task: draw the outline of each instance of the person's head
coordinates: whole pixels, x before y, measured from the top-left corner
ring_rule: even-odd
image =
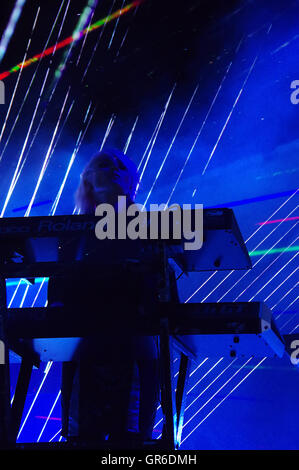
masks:
[[[122,151],[112,148],[102,150],[91,159],[82,172],[80,182],[76,194],[76,205],[82,214],[87,213],[94,214],[96,205],[103,203],[108,203],[116,206],[118,196],[125,195],[129,204],[134,202],[137,187],[139,180],[138,170],[135,164]]]

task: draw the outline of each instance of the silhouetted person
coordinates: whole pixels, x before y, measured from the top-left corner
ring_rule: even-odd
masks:
[[[157,288],[155,276],[145,275],[123,268],[111,273],[100,272],[101,266],[96,272],[92,272],[84,279],[76,277],[60,279],[49,279],[48,298],[49,305],[61,304],[69,306],[83,317],[88,314],[88,308],[99,310],[99,338],[94,339],[88,338],[82,340],[73,362],[63,363],[61,396],[62,410],[62,435],[68,438],[75,437],[83,441],[99,442],[108,439],[122,442],[131,426],[130,420],[130,399],[132,399],[132,384],[137,382],[140,390],[139,409],[139,432],[142,440],[151,439],[156,411],[159,401],[159,376],[157,338],[152,336],[131,336],[123,333],[118,326],[118,318],[133,320],[145,304],[148,309],[155,306]],[[95,208],[102,203],[112,204],[117,211],[117,200],[120,195],[126,196],[127,204],[133,203],[139,178],[136,166],[126,155],[115,149],[105,149],[92,158],[81,175],[81,180],[76,193],[76,204],[81,214],[95,214]],[[115,318],[115,327],[110,335],[101,335],[101,317],[112,314]],[[173,283],[173,297],[178,296]]]

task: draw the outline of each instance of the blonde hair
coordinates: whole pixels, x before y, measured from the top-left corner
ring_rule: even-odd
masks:
[[[133,202],[135,198],[140,179],[137,168],[133,161],[122,152],[120,150],[113,148],[109,148],[101,151],[91,158],[91,159],[85,167],[80,178],[80,182],[75,194],[75,201],[77,209],[83,214],[94,213],[94,202],[92,186],[87,177],[88,172],[95,167],[99,159],[100,159],[104,156],[111,156],[119,160],[131,176],[131,182],[129,190],[127,194],[125,194],[129,203]]]

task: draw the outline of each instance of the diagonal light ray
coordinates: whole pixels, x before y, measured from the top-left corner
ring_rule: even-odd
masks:
[[[35,395],[27,413],[19,430],[17,437],[17,439],[19,438],[26,423],[33,407],[38,397],[44,383],[52,366],[53,362],[51,360],[49,363],[48,361],[46,368],[44,372],[44,376],[38,389]]]
[[[40,62],[38,62],[37,66],[31,79],[28,87],[27,87],[25,95],[19,108],[17,115],[11,128],[9,134],[2,151],[0,155],[0,162],[2,158],[8,144],[21,114],[24,106],[26,102],[33,83],[37,74],[38,70],[39,70]],[[60,15],[61,10],[64,4],[65,0],[63,0],[60,5],[60,7],[53,24],[50,32],[47,39],[44,49],[45,50],[49,42],[52,35],[58,19]],[[5,119],[5,124],[1,131],[0,141],[1,143],[3,133],[6,125],[9,113],[8,113]],[[65,14],[62,20],[62,25],[63,25],[70,1],[69,0],[66,9]],[[18,76],[18,81],[22,70],[22,68]],[[10,101],[10,108],[12,104],[12,100]],[[16,90],[15,88],[13,95],[14,96]]]
[[[282,251],[278,256],[273,259],[271,263],[270,262],[259,275],[255,277],[253,281],[249,283],[246,287],[233,301],[237,301],[246,291],[249,288],[263,275],[264,275],[267,270],[282,256],[283,256],[285,252],[286,252],[288,247]],[[267,250],[263,257],[258,260],[258,262],[271,251],[271,249],[279,243],[292,229],[296,227],[297,224],[294,224],[286,233],[282,235],[282,236],[271,248]],[[296,240],[289,245],[289,248],[297,239],[296,237]],[[252,266],[255,267],[257,263]]]
[[[10,17],[7,25],[1,38],[0,45],[0,64],[7,50],[8,45],[12,36],[13,36],[14,32],[23,8],[25,3],[26,3],[26,0],[16,0],[16,2]]]
[[[271,310],[274,310],[279,303],[288,295],[289,295],[290,292],[292,292],[292,290],[298,286],[299,282],[298,282],[293,286],[292,287],[292,288],[283,295],[284,296],[280,298],[278,302],[276,302],[276,304],[271,307]],[[281,313],[275,318],[278,319],[281,315],[282,313]]]
[[[296,195],[299,190],[297,189],[294,193],[289,196],[268,218],[267,221],[271,219],[276,213]],[[219,302],[227,293],[231,291],[233,287],[239,283],[248,273],[250,271],[246,271],[223,295],[219,298],[217,302]],[[226,276],[225,278],[220,281],[220,283],[212,290],[214,291],[229,277],[235,272],[235,270],[231,270]],[[245,246],[249,240],[254,237],[263,226],[259,226],[247,239],[244,243],[245,243]],[[274,229],[271,233],[266,236],[254,249],[258,248],[262,242],[276,230]],[[278,228],[281,223],[291,214],[297,209],[295,208],[284,218],[276,228]],[[216,275],[218,271],[214,271],[212,275],[208,278],[210,279]],[[254,264],[256,265],[259,261],[260,263],[261,258]],[[189,299],[193,297],[193,293],[189,298]],[[198,288],[197,291],[199,290]]]
[[[280,284],[263,300],[265,302],[280,288],[294,273],[298,271],[299,268],[297,266]]]
[[[150,144],[150,147],[149,151],[139,178],[139,183],[136,189],[136,193],[137,192],[144,174],[146,168],[152,152],[154,146],[163,122],[171,100],[177,84],[175,83],[173,87],[166,103],[163,111],[160,117],[157,125],[155,131],[156,131],[154,136]],[[139,168],[145,155],[145,153],[139,164],[138,169],[139,171]],[[148,144],[147,149],[149,145],[149,144]]]
[[[7,123],[12,107],[16,94],[21,77],[23,69],[23,66],[25,62],[31,42],[31,39],[36,26],[36,25],[40,10],[40,7],[39,7],[36,14],[31,32],[26,48],[24,56],[17,79],[9,105],[1,131],[0,136],[0,143],[2,140],[3,134],[5,130]],[[3,151],[0,157],[0,162],[1,160],[3,155]]]
[[[188,162],[200,136],[205,126],[216,101],[233,63],[233,61],[231,61],[226,69],[225,73],[218,88],[209,108],[206,114],[202,124],[191,147],[182,167],[180,172],[167,200],[166,205],[167,207],[172,196],[180,180],[186,166]],[[243,37],[236,48],[235,55],[239,51],[241,44],[243,41]]]
[[[178,127],[170,144],[168,148],[165,156],[156,175],[153,183],[143,204],[144,208],[152,192],[164,166],[168,156],[173,146],[179,132],[184,122],[192,103],[197,92],[198,88],[199,85],[197,85],[190,99],[184,112]]]
[[[282,270],[286,268],[289,263],[293,261],[299,253],[295,253],[288,261],[288,262],[283,265],[284,266],[280,268],[265,284],[249,299],[249,302],[251,302],[254,297],[258,294],[274,279]]]
[[[249,376],[250,375],[265,361],[266,357],[265,357],[245,376],[223,399],[222,399],[197,425],[193,429],[181,442],[181,445],[187,438],[191,437],[190,436],[214,411],[228,398]]]
[[[60,389],[51,408],[48,415],[46,420],[44,424],[38,437],[36,442],[39,442],[42,435],[51,416],[54,409],[61,394],[61,390]]]

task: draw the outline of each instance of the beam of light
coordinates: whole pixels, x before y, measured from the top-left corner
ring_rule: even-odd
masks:
[[[290,334],[294,333],[295,330],[299,327],[299,323],[290,331],[289,335]]]
[[[139,171],[143,161],[154,138],[158,129],[159,129],[162,117],[163,117],[163,111],[159,118],[155,128],[149,140],[145,150],[141,159],[138,165],[138,171]]]
[[[280,51],[282,49],[286,47],[291,44],[291,43],[299,38],[299,34],[296,34],[293,38],[286,42],[281,45],[269,54],[273,55]]]
[[[98,0],[88,0],[87,4],[80,16],[79,20],[73,33],[72,37],[75,41],[78,38],[83,37],[83,34],[87,35],[90,30],[91,30],[91,26],[85,28],[86,25],[90,20],[93,16],[96,7],[98,2]],[[83,31],[87,31],[84,34]]]
[[[81,39],[89,32],[93,31],[99,28],[104,24],[117,18],[121,15],[125,14],[133,8],[134,8],[141,4],[145,0],[136,0],[129,4],[120,10],[118,10],[107,17],[98,21],[81,31],[77,31],[76,33],[69,37],[48,48],[41,53],[36,55],[22,63],[18,64],[7,71],[0,73],[0,80],[3,80],[10,75],[15,72],[21,69],[29,66],[33,63],[35,63],[45,57],[53,53],[54,49],[56,53],[56,51]]]
[[[246,276],[248,275],[250,271],[246,271],[224,294],[216,301],[219,302]],[[280,224],[284,222],[283,221],[278,225],[263,239],[261,241],[254,249],[255,250],[273,233],[274,233],[277,228],[279,228]],[[279,211],[297,192],[297,191],[294,193],[285,201],[279,207],[269,218],[269,219]],[[221,282],[213,289],[213,292],[229,277],[236,271],[232,270]],[[259,226],[245,241],[245,246],[249,240],[263,227]],[[254,267],[262,260],[265,255],[262,256],[262,257],[258,259],[256,263],[252,266]],[[272,248],[277,245],[278,242],[287,234],[284,234],[278,241],[273,244],[271,248]],[[295,208],[287,214],[286,218],[290,216],[296,209],[297,208]],[[216,270],[213,274],[217,274]],[[290,231],[293,227],[289,230]]]
[[[60,130],[57,136],[56,142],[54,144],[51,152],[49,158],[51,158],[61,137],[62,133],[67,122],[73,107],[75,102],[75,100],[74,98],[70,105],[65,117],[61,126],[60,125]],[[51,202],[53,202],[52,200]]]
[[[185,408],[185,411],[192,406],[193,403],[201,396],[202,396],[205,391],[209,389],[214,382],[234,363],[237,359],[236,357],[232,362],[221,371],[213,380],[204,390],[202,390],[200,394]],[[164,420],[162,419],[156,424],[158,424]],[[161,435],[157,437],[160,438],[161,436]]]
[[[34,20],[34,21],[33,25],[28,42],[26,48],[21,68],[20,67],[20,72],[17,77],[16,83],[10,100],[8,108],[3,125],[1,130],[0,137],[0,143],[2,140],[3,134],[5,130],[6,126],[10,113],[14,100],[21,76],[22,75],[23,65],[26,59],[31,42],[31,39],[36,26],[36,25],[40,10],[39,6]],[[3,151],[0,157],[0,162],[1,160],[3,155]]]
[[[203,170],[202,175],[204,175],[209,164],[214,154],[223,135],[226,129],[234,110],[236,107],[242,94],[251,74],[256,64],[259,57],[259,53],[258,53],[253,61],[253,62],[247,74],[240,90],[235,100],[222,129],[218,137],[214,147],[211,153]],[[272,25],[268,28],[267,35],[270,32]]]
[[[297,257],[299,253],[295,253],[295,255],[291,258],[288,261],[288,262],[283,265],[268,281],[251,297],[248,302],[251,302],[253,298],[263,290],[277,275],[287,267],[290,262]]]
[[[187,392],[187,396],[204,378],[224,359],[225,358],[221,357],[205,374],[201,377],[200,378]]]
[[[297,296],[293,301],[289,303],[285,309],[283,310],[279,316],[283,315],[284,312],[285,314],[285,310],[286,312],[289,308],[291,306],[298,300],[299,296]]]
[[[142,161],[146,154],[147,149],[149,148],[148,154],[142,170],[140,175],[139,182],[136,189],[136,193],[138,190],[142,179],[150,157],[157,138],[163,122],[167,111],[176,86],[176,82],[173,87],[166,103],[163,111],[160,117],[153,136],[152,137],[147,146],[147,148],[139,164],[138,169],[138,171],[140,166],[142,162]]]
[[[178,127],[167,150],[166,154],[155,177],[155,178],[146,198],[143,204],[143,208],[144,208],[152,192],[155,185],[164,166],[168,156],[173,146],[179,132],[184,122],[190,108],[198,89],[198,85],[197,85],[190,99],[184,112]]]
[[[286,310],[297,300],[295,299],[292,303],[287,306]],[[234,389],[230,392],[231,393],[232,393]],[[296,225],[295,223],[294,227]],[[295,257],[297,255],[296,253]],[[262,362],[264,360],[263,358]],[[253,372],[253,371],[254,370],[250,371]],[[246,378],[248,376],[244,377]],[[205,405],[206,404],[202,405],[205,406]],[[252,300],[251,298],[250,300]],[[212,396],[211,398],[213,398]],[[210,401],[209,399],[208,401]],[[195,414],[197,414],[196,412]],[[185,424],[187,424],[186,422]],[[293,228],[293,227],[292,226],[292,228]],[[291,230],[291,229],[290,228],[290,230]],[[294,257],[293,256],[293,258],[294,258]],[[239,370],[240,370],[240,369],[239,368]],[[219,391],[219,390],[218,389],[218,391]],[[218,393],[218,392],[217,391],[217,393]],[[192,401],[192,403],[193,403],[193,402]],[[206,403],[207,403],[207,402],[206,401]],[[195,416],[195,415],[194,414],[194,416]],[[191,417],[191,419],[192,419],[192,418]],[[190,421],[190,420],[189,419],[189,421]],[[244,379],[244,380],[245,380],[245,379]]]
[[[118,50],[116,54],[116,56],[117,58],[120,52],[120,48],[121,49],[124,43],[129,31],[129,27],[128,27],[124,35]],[[136,8],[135,13],[137,10]]]
[[[27,413],[20,428],[18,433],[17,438],[18,439],[25,425],[33,407],[36,401],[44,383],[52,366],[53,362],[54,361],[49,361],[46,366],[46,368],[44,372],[44,376],[38,389],[35,395]]]
[[[116,30],[118,25],[119,19],[119,17],[118,17],[115,23],[115,26],[112,33],[110,41],[108,45],[107,49],[110,49],[112,43],[115,35]],[[125,0],[123,0],[122,5],[120,11],[122,11],[124,3],[125,3]]]
[[[249,288],[263,275],[264,275],[267,270],[285,253],[282,252],[270,262],[258,276],[255,277],[250,283],[246,285],[245,289],[236,297],[235,297],[234,301],[237,301],[246,291]],[[277,244],[286,236],[287,236],[290,231],[297,226],[297,223],[296,223],[284,234],[280,238],[271,248],[271,249]],[[297,239],[289,245],[290,246],[297,241]],[[254,268],[258,263],[258,262],[253,265]],[[266,253],[262,256],[264,257],[268,253]],[[259,262],[261,259],[260,257]]]
[[[292,309],[290,310],[284,310],[283,312],[280,310],[276,311],[275,314],[276,315],[283,313],[285,313],[287,315],[292,315],[296,313],[296,314],[299,313],[299,309]],[[296,283],[290,291],[294,288],[299,284],[299,280],[298,283]],[[273,309],[273,307],[270,308]],[[275,319],[277,318],[276,316]]]
[[[249,376],[251,374],[265,361],[266,357],[264,357],[252,370],[248,372],[248,373],[232,390],[215,406],[196,426],[181,442],[181,444],[203,423],[221,404],[246,380]]]
[[[10,185],[4,204],[1,212],[0,217],[3,217],[7,206],[10,199],[15,186],[16,180],[18,176],[18,172],[20,167],[27,144],[31,130],[33,125],[38,108],[41,101],[41,97],[43,92],[48,75],[49,71],[49,69],[48,69],[41,87],[38,100],[34,110],[26,137],[24,141],[20,156],[17,165],[12,179]]]
[[[189,379],[195,372],[199,371],[198,370],[209,358],[207,357],[189,374]],[[207,371],[202,377],[200,380],[201,381],[215,366],[215,365]],[[179,373],[179,369],[174,375],[174,377],[177,377]],[[178,360],[177,357],[176,360]]]
[[[11,298],[9,303],[8,304],[7,308],[11,308],[11,306],[16,295],[20,286],[23,282],[23,281],[24,280],[20,279],[17,284],[17,286]]]
[[[171,100],[177,84],[175,83],[171,91],[167,101],[161,114],[153,134],[152,135],[149,141],[143,156],[139,164],[138,169],[138,171],[146,154],[148,149],[148,154],[142,169],[140,176],[140,183],[146,168],[154,146],[160,130],[162,125]],[[138,186],[136,191],[138,190],[139,184]]]
[[[207,387],[200,392],[200,394],[195,397],[189,404],[185,409],[185,411],[191,407],[205,392],[207,390],[211,387],[213,383],[215,383],[218,378],[222,376],[234,363],[235,361],[236,363],[237,358],[235,358],[224,368],[221,371],[208,385]]]
[[[101,152],[105,144],[113,126],[116,118],[116,115],[114,114],[113,113],[110,119],[103,138],[99,151]]]
[[[298,193],[299,189],[299,188],[298,188],[282,203],[269,217],[266,222],[269,220],[283,207]],[[245,240],[245,244],[246,243],[260,230],[262,226],[260,226]],[[297,207],[295,209],[290,212],[287,216],[282,219],[282,220],[276,228],[278,228],[279,227],[281,223],[283,223],[285,219],[289,217],[296,209]],[[276,230],[274,229],[268,236],[263,239],[263,241]],[[254,248],[256,249],[260,244],[260,243]]]
[[[271,307],[272,312],[276,307],[284,298],[288,296],[291,291],[298,286],[299,282],[297,282],[293,287],[283,295],[284,296],[280,298],[276,304]],[[285,310],[282,312],[280,312],[278,313],[276,318],[274,319],[278,319],[284,312],[285,314]],[[287,312],[290,313],[295,313],[293,312]]]
[[[65,174],[62,182],[51,209],[50,214],[53,215],[55,214],[56,210],[62,194],[64,188],[70,171],[74,162],[76,156],[80,148],[82,142],[84,138],[86,132],[89,126],[95,112],[96,108],[95,107],[92,113],[91,112],[86,126],[85,127],[84,132],[82,129],[80,132],[77,139],[74,150],[72,154]],[[91,101],[85,116],[84,121],[85,122],[89,113],[91,104]]]
[[[208,359],[208,357],[204,359],[203,359],[201,363],[189,374],[189,377],[191,377]],[[173,363],[177,362],[178,361],[178,357],[176,357],[173,361]],[[157,426],[163,419],[163,418],[158,422],[157,422],[155,426]],[[161,406],[160,404],[157,408],[157,412],[161,407]],[[173,376],[175,377],[177,376],[179,372],[178,372]]]
[[[228,393],[224,399],[220,401],[214,409],[209,413],[208,414],[193,430],[184,440],[186,440],[199,425],[217,408],[221,405],[226,398],[245,380],[258,366],[266,359],[266,357],[262,359],[259,364],[256,365],[236,386]],[[299,324],[298,324],[288,333],[290,334],[292,333],[298,328]],[[298,298],[298,297],[287,307],[287,308],[295,302]],[[283,325],[283,327],[293,319],[292,317],[290,320]]]
[[[41,286],[40,286],[33,303],[32,306],[33,307],[37,299],[45,281],[48,281],[48,278],[35,278],[35,283],[41,283]],[[9,283],[6,284],[9,285],[18,285],[18,286],[13,295],[9,305],[9,308],[16,294],[16,292],[20,284],[20,281],[28,283],[29,282],[24,279],[22,279],[19,281],[13,281]],[[63,124],[61,127],[60,133],[61,133],[64,126],[74,103],[74,100],[73,100]],[[54,147],[53,146],[52,152],[53,154],[57,141]],[[59,139],[60,135],[59,136],[57,140]],[[34,207],[34,204],[31,206]],[[26,208],[28,207],[27,205]]]
[[[206,208],[208,209],[219,208],[225,208],[229,207],[229,208],[242,205],[245,205],[257,202],[279,198],[291,195],[297,193],[298,189],[293,189],[295,190],[290,190],[282,192],[274,193],[263,195],[257,197],[240,200],[232,201],[211,206],[207,206]],[[257,224],[259,225],[265,225],[275,222],[268,219],[267,220],[267,221],[260,223]],[[291,218],[287,218],[289,219],[278,219],[274,221],[276,222],[284,221],[288,220],[291,220]]]
[[[299,220],[299,216],[295,216],[297,217],[291,217],[284,220],[282,219],[271,220],[267,222],[260,222],[256,224],[258,225],[265,225],[269,224],[278,223],[284,221],[284,222],[288,221]]]
[[[191,147],[182,167],[180,172],[174,185],[172,189],[168,199],[166,203],[166,206],[168,206],[170,200],[180,180],[186,166],[194,149],[201,134],[205,126],[207,121],[216,101],[221,90],[224,82],[228,74],[232,64],[232,61],[228,66],[224,75],[210,106],[205,117],[201,126]]]
[[[290,195],[288,199],[281,204],[269,217],[267,221],[271,219],[279,210],[297,194],[298,190],[298,189]],[[249,271],[246,271],[229,289],[228,291],[218,299],[218,302],[229,292],[233,289],[233,287],[239,283],[246,275],[248,275]],[[245,245],[251,238],[255,236],[262,227],[263,226],[259,226],[245,241]],[[213,291],[214,291],[229,277],[236,271],[232,270],[214,289]],[[295,207],[285,218],[289,217],[296,209]],[[215,274],[216,276],[217,271],[214,271],[212,275],[208,278],[211,279]],[[275,230],[276,229],[273,229],[268,236],[272,234]],[[259,259],[255,265],[260,261],[263,259],[259,257]],[[278,228],[283,221],[284,219],[282,221],[276,228]],[[256,249],[261,244],[259,244],[254,248]],[[188,298],[192,298],[193,294]],[[264,241],[263,239],[261,243]],[[199,289],[198,287],[197,292]]]
[[[190,373],[189,377],[203,365],[208,359],[209,358],[204,358],[206,359],[203,359],[201,363],[195,368],[195,370]],[[157,427],[163,420],[163,416],[159,421],[158,420],[154,426],[154,428]],[[160,404],[157,408],[157,412],[161,407],[161,406]],[[177,358],[176,359],[177,361]]]
[[[19,431],[18,438],[28,418],[34,404],[38,396],[44,382],[52,365],[53,361],[49,361],[46,367],[45,374],[36,395],[35,396],[29,410]],[[93,117],[94,111],[91,116],[83,133],[82,138],[81,136],[82,132],[80,132],[79,137],[76,144],[76,150],[78,151],[85,135],[85,133]],[[52,208],[52,215],[54,215],[62,190],[62,186],[61,186]],[[44,282],[48,278],[44,278],[39,290],[33,303],[34,304],[42,287]],[[68,173],[70,170],[71,166],[70,163],[64,179],[64,185],[67,178]],[[91,103],[90,104],[84,119],[84,123],[86,122],[89,111],[90,111]],[[14,293],[13,299],[15,295],[20,284],[19,282],[18,286]],[[48,302],[47,300],[44,307],[46,307]]]
[[[49,441],[50,442],[52,442],[55,438],[56,437],[61,433],[62,429],[63,428],[59,429],[59,431],[57,431],[54,435]]]
[[[43,201],[32,204],[32,207],[40,207],[40,206],[49,204],[54,201],[50,200],[45,200],[47,201]],[[20,207],[13,209],[12,208],[12,212],[16,212],[26,210],[28,207],[28,205]]]
[[[23,307],[25,299],[27,295],[29,287],[29,284],[27,284],[27,285],[24,292],[23,296],[21,300],[20,307],[21,308]]]
[[[53,216],[53,211],[55,212],[59,199],[60,196],[58,191],[58,193],[55,200],[50,213],[51,216],[51,211]],[[82,138],[80,142],[79,143],[80,137],[82,132],[80,132],[78,140],[79,144],[78,142],[77,152],[79,149],[81,144],[84,137],[86,131],[90,123],[90,121],[89,121]],[[19,281],[18,285],[10,301],[8,308],[10,308],[10,306],[15,296],[20,285],[21,281]],[[85,116],[84,122],[86,121],[87,115],[90,109],[90,105]],[[47,279],[49,278],[44,278],[44,282]],[[39,288],[38,295],[41,290]],[[66,176],[65,179],[66,181]],[[55,206],[56,203],[56,208]],[[57,199],[58,197],[58,201]],[[92,116],[91,117],[92,119]]]
[[[25,213],[25,217],[28,217],[30,214],[32,206],[34,202],[35,197],[39,188],[49,163],[49,159],[51,152],[52,147],[60,124],[65,107],[69,95],[70,89],[70,87],[69,87],[60,111],[60,113],[54,130],[52,136],[41,170],[32,196],[27,209]]]
[[[216,285],[209,293],[209,294],[200,301],[203,302],[231,275],[233,271],[231,271],[223,278],[221,282]],[[231,288],[222,295],[217,301],[218,304],[226,294],[239,282],[251,271],[246,271],[234,284]],[[245,290],[240,293],[234,300],[235,301],[246,291],[249,286],[250,285],[246,286]],[[280,240],[276,241],[273,246],[277,245],[281,239],[285,237],[287,234],[293,227],[287,232],[287,233],[282,236]],[[261,261],[264,256],[268,253],[265,253],[262,258],[259,259],[252,267],[252,269],[257,265],[259,261]],[[271,266],[269,265],[265,268],[264,272]],[[251,284],[251,285],[255,282],[256,278],[255,279]],[[259,246],[264,240],[258,245],[256,246]],[[277,258],[273,261],[275,262]],[[267,250],[270,251],[270,249]]]
[[[229,273],[209,294],[203,299],[201,300],[202,302],[206,300],[225,280],[229,277],[231,273]],[[259,275],[248,285],[246,287],[233,301],[235,302],[240,296],[244,294],[244,293],[250,286],[256,282],[256,280],[261,276]],[[262,274],[263,274],[269,269],[272,264],[272,263],[269,265],[267,265]],[[228,292],[227,290],[226,293],[221,296],[217,301],[218,304],[222,299]],[[244,278],[246,274],[250,271],[247,271],[246,273],[242,275],[242,277],[237,281],[239,281]],[[273,263],[281,256],[280,254],[278,257],[273,260]],[[238,282],[235,282],[234,286],[233,286],[228,290],[230,291]],[[280,240],[279,240],[275,242],[274,246],[278,244]],[[259,263],[257,262],[251,267],[253,268]],[[281,238],[285,237],[286,235],[285,233]],[[267,252],[262,256],[266,256]],[[261,261],[262,257],[258,260]],[[270,250],[271,249],[267,250],[270,251]]]
[[[299,250],[299,246],[293,246],[289,247],[284,247],[276,248],[269,250],[260,250],[249,252],[249,254],[251,257],[256,256],[260,256],[266,254],[270,254],[290,252],[297,251]]]
[[[49,105],[51,101],[56,90],[56,88],[59,82],[59,79],[56,79],[54,84],[50,87],[51,91],[49,96],[45,95],[44,100],[45,104],[43,112],[41,118],[40,118],[35,132],[31,142],[27,153],[25,158],[27,158],[29,152],[34,142],[40,128],[42,124]],[[70,4],[70,0],[68,0],[67,6],[66,6],[62,20],[60,24],[59,29],[57,36],[56,43],[57,43],[61,36],[62,30],[64,26]],[[52,29],[49,36],[43,51],[44,52],[49,42],[50,38],[52,34],[53,28]],[[40,64],[40,62],[38,62],[35,72],[37,72]],[[55,19],[55,23],[56,22],[60,13],[60,9]],[[55,47],[52,53],[52,58],[55,53]],[[47,68],[50,72],[51,63],[50,61],[50,66]]]
[[[204,175],[211,160],[226,129],[232,115],[237,105],[245,87],[250,76],[256,64],[258,57],[259,56],[256,56],[252,64],[240,90],[235,100],[222,129],[213,148],[211,153],[210,154],[206,164],[203,170],[202,175]]]
[[[276,277],[277,274],[281,271],[283,270],[286,265],[285,265],[269,280],[265,285],[265,286],[263,286],[250,300],[249,298],[249,302],[253,300],[252,299],[265,287],[274,277]],[[285,325],[290,322],[292,319],[291,317],[283,326],[287,326]],[[287,264],[294,258],[296,257],[298,253],[297,252]],[[284,280],[282,284],[281,282],[281,286],[285,281],[286,283],[286,281],[288,278]],[[287,307],[288,309],[290,305],[293,305],[291,304]],[[232,393],[234,389],[230,392],[231,393]],[[296,268],[295,272],[297,270]],[[274,289],[277,290],[277,289],[278,288]],[[205,406],[205,405],[206,404],[202,405]],[[197,413],[198,412],[194,413],[197,414]],[[193,418],[192,416],[191,420]],[[189,419],[188,423],[190,421]],[[221,401],[220,404],[222,403]],[[288,277],[290,277],[289,275]],[[280,287],[279,285],[278,287]],[[292,303],[294,303],[293,301]],[[208,401],[210,401],[209,399]],[[209,416],[208,414],[207,416]]]
[[[49,278],[41,278],[40,285],[35,297],[32,303],[31,307],[34,307],[35,304],[41,291],[43,286],[46,281],[48,281]]]
[[[5,54],[10,40],[13,35],[24,5],[26,1],[27,0],[17,0],[14,7],[10,17],[6,28],[1,38],[0,45],[0,64]]]
[[[39,69],[40,62],[39,61],[32,77],[28,87],[26,87],[26,93],[19,108],[18,107],[18,112],[11,129],[2,151],[0,155],[0,162],[2,158],[8,144],[21,114],[34,81],[36,76]],[[44,51],[46,49],[51,37],[59,17],[62,8],[65,0],[62,0],[61,4],[52,27],[47,39],[46,43],[44,47]],[[0,138],[1,143],[3,133],[8,119],[10,109],[12,105],[13,99],[10,102],[9,109],[6,116],[4,124],[1,131]],[[70,0],[69,1],[65,11],[57,38],[57,40],[59,39],[61,30],[65,20],[67,11],[69,6]],[[21,74],[22,69],[18,75],[18,79],[13,93],[13,97],[14,97],[16,90]],[[42,118],[41,121],[42,123]]]
[[[215,274],[215,272],[214,272],[192,293],[184,302],[185,303],[189,302],[190,299],[206,284]]]
[[[105,30],[106,25],[106,21],[100,31],[100,33],[98,37],[87,65],[85,69],[81,79],[81,83],[83,82],[86,75],[88,71],[97,49],[102,36]],[[114,7],[115,1],[117,0],[113,0],[113,2],[109,11],[107,18],[109,17]]]
[[[51,417],[53,411],[56,405],[61,393],[61,390],[59,390],[59,392],[56,397],[54,402],[49,412],[49,413],[48,417],[47,417],[43,427],[42,428],[40,433],[38,437],[36,442],[39,442],[42,435],[48,422]]]
[[[85,28],[93,14],[97,4],[98,0],[88,0],[88,4],[83,10],[83,11],[80,15],[79,19],[75,28],[72,35],[73,40],[80,39],[82,30],[85,29],[87,30],[81,49],[80,54],[81,54],[85,44],[86,35],[87,35],[91,29]],[[69,44],[69,46],[63,54],[62,58],[59,64],[54,73],[54,78],[50,88],[54,87],[55,89],[65,69],[67,62],[71,57],[71,56],[75,42],[71,41]],[[53,55],[55,54],[57,47],[57,43],[54,48]]]
[[[74,104],[75,103],[75,99],[73,99],[73,100],[60,127],[59,134],[58,132],[57,138],[51,149],[48,160],[50,160],[51,159],[54,152],[57,144],[60,139],[61,135],[66,123],[68,120]],[[47,108],[45,108],[41,117],[39,120],[37,127],[31,141],[26,154],[24,158],[23,167],[35,140],[38,134],[40,128],[45,117],[47,110]],[[18,176],[19,177],[22,170],[22,168],[20,168]],[[53,92],[51,95],[51,100],[53,96]]]
[[[97,5],[97,0],[96,0],[95,4],[88,7],[86,8],[89,8],[89,11],[85,12],[87,13],[85,18],[87,23],[88,16],[89,18],[89,25],[87,29],[91,26],[91,24],[95,11],[95,9]],[[84,37],[78,57],[76,62],[76,66],[78,66],[84,47],[85,44],[88,36],[89,30],[86,35]],[[79,25],[77,29],[81,29]]]
[[[137,116],[134,123],[131,131],[129,135],[123,150],[124,153],[126,154],[127,151],[129,146],[134,132],[139,118],[139,116]]]
[[[42,419],[46,420],[48,419],[50,421],[61,421],[61,418],[48,416],[43,416],[37,415],[34,417],[38,419]]]
[[[209,108],[200,128],[195,139],[187,156],[179,174],[166,203],[166,206],[168,206],[169,202],[172,197],[175,190],[180,180],[186,166],[194,149],[201,134],[205,126],[207,121],[216,101],[221,90],[224,82],[227,77],[231,67],[234,61],[231,61],[226,69],[225,73],[218,88]],[[237,54],[240,48],[244,38],[242,38],[238,44],[234,54]]]
[[[265,303],[282,285],[297,271],[298,271],[299,268],[297,266],[280,284],[265,298],[263,300]]]
[[[116,56],[117,58],[120,52],[120,50],[122,47],[128,34],[130,26],[129,26],[126,31],[124,35],[118,50],[116,54]],[[138,10],[138,6],[137,6],[133,13],[133,17],[135,16]]]
[[[191,372],[190,371],[189,377],[191,377],[194,373],[198,371],[198,370],[208,359],[209,358],[204,358],[206,359],[203,359],[201,363],[197,365],[195,369]]]
[[[243,365],[239,367],[236,371],[220,388],[194,413],[188,420],[184,423],[183,428],[192,421],[197,414],[217,395],[239,372],[251,361],[253,357],[250,357]],[[197,397],[198,398],[200,395]]]
[[[23,167],[26,160],[34,143],[40,128],[44,120],[49,105],[53,97],[57,87],[62,74],[58,74],[50,86],[51,92],[46,96],[44,98],[46,105],[43,110],[42,114],[40,118],[34,134],[32,138],[26,154],[24,158]],[[57,38],[58,39],[60,38],[62,30],[66,17],[70,2],[70,0],[69,1],[65,10],[62,22],[60,25],[60,27]],[[74,103],[74,99],[73,101],[66,118],[61,128],[59,136],[60,138],[61,133],[66,121],[68,120],[69,115]],[[61,67],[64,68],[66,64],[69,57],[71,51],[69,51],[63,61],[63,64],[61,61]],[[50,152],[48,160],[50,159],[53,153],[56,146],[57,140],[53,147],[51,152]],[[20,175],[22,168],[21,168],[17,176],[15,183],[16,185],[17,180]],[[52,56],[54,55],[55,49],[53,50]],[[50,67],[48,67],[48,72],[50,72]],[[80,21],[79,19],[79,24],[81,24]]]
[[[29,416],[33,406],[39,394],[45,380],[51,368],[53,362],[49,361],[47,364],[45,371],[45,374],[38,390],[35,396],[27,414],[21,427],[19,431],[19,433],[17,437],[18,438]],[[81,139],[78,143],[77,149],[78,151],[81,144],[87,129],[93,116],[93,114],[92,114]],[[37,294],[32,305],[33,306],[39,294],[44,283],[47,278],[43,278],[43,281]],[[57,200],[57,197],[55,201],[56,203],[56,207],[52,210],[53,214],[51,215],[53,215],[56,209],[57,205],[59,201],[59,196]],[[11,302],[16,294],[18,288],[20,284],[20,281],[17,288],[17,289],[16,289],[12,298]],[[84,121],[85,122],[87,118],[87,114],[90,110],[90,106],[89,105]],[[48,302],[49,301],[46,301],[45,306],[46,307]],[[66,178],[65,176],[64,181],[65,183]],[[59,193],[60,192],[61,195],[61,187]],[[78,135],[81,136],[81,133]]]
[[[280,332],[284,330],[284,329],[289,323],[295,319],[294,317],[297,317],[297,314],[294,314],[296,315],[290,317],[286,322],[279,326],[279,330]]]

